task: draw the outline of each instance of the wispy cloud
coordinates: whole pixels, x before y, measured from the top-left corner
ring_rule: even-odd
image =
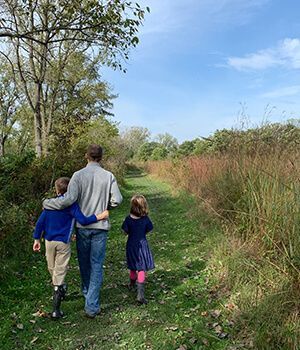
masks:
[[[147,15],[144,27],[141,30],[141,34],[148,34],[167,33],[180,28],[187,28],[186,25],[193,19],[197,18],[198,25],[202,28],[213,27],[218,24],[242,25],[249,22],[255,12],[271,1],[269,0],[254,0],[250,1],[240,0],[184,0],[165,0],[161,1],[155,0],[142,0],[138,2],[144,6],[149,6],[151,10],[151,14]]]
[[[261,95],[261,97],[266,98],[272,98],[270,99],[276,98],[292,96],[299,95],[300,93],[300,85],[292,85],[294,86],[290,86],[284,87],[267,92]]]
[[[248,54],[242,57],[229,57],[227,60],[227,66],[234,68],[238,70],[262,70],[266,69],[280,66],[288,68],[296,69],[300,69],[300,39],[296,38],[286,38],[278,43],[275,47],[262,50],[255,53]]]

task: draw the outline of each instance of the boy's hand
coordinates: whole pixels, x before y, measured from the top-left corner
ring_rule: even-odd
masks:
[[[41,245],[40,244],[40,240],[34,240],[33,247],[33,251],[40,252]]]
[[[106,219],[109,217],[109,212],[110,211],[106,210],[104,211],[100,214],[97,214],[96,216],[98,221]]]
[[[71,240],[72,242],[76,241],[76,234],[72,234]]]

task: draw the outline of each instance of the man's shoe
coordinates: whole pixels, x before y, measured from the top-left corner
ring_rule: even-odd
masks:
[[[93,319],[97,316],[100,315],[101,312],[100,309],[97,313],[93,314],[87,313],[85,310],[85,317],[92,319]]]

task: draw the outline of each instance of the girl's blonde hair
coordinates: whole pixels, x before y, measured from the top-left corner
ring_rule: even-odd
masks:
[[[148,215],[149,209],[148,204],[146,198],[142,195],[134,195],[131,199],[131,204],[130,213],[134,215],[135,216],[140,217]]]

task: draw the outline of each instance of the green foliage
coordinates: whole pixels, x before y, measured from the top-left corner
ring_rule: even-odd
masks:
[[[168,152],[167,148],[162,145],[158,145],[160,146],[155,147],[152,152],[151,155],[150,159],[153,160],[160,160],[164,159],[168,156]]]
[[[137,153],[137,157],[139,160],[146,161],[150,159],[154,150],[158,145],[158,143],[153,141],[151,142],[145,143],[140,146]]]
[[[29,1],[15,0],[12,7],[11,1],[3,1],[1,5],[0,36],[5,39],[2,44],[3,56],[11,73],[11,81],[20,88],[34,117],[29,119],[34,134],[35,149],[38,156],[47,155],[52,137],[56,135],[58,124],[68,124],[71,118],[87,120],[95,116],[95,109],[99,109],[97,114],[106,114],[111,107],[111,102],[107,92],[107,85],[99,79],[99,67],[104,64],[116,69],[123,69],[123,61],[127,59],[131,48],[136,46],[139,42],[137,35],[139,27],[143,22],[146,9],[142,8],[138,3],[118,0],[108,1],[51,1],[39,0],[35,2]],[[3,148],[3,137],[0,129],[0,144]],[[19,98],[18,106],[23,104]]]
[[[268,124],[261,127],[253,128],[246,130],[229,130],[225,129],[216,131],[211,137],[200,140],[197,143],[193,154],[199,155],[202,154],[223,154],[229,152],[235,152],[241,154],[255,154],[258,152],[261,154],[267,154],[275,150],[288,150],[292,151],[298,148],[300,143],[300,128],[295,121],[284,124],[276,123],[272,124]]]
[[[190,141],[185,141],[181,144],[179,145],[178,150],[178,155],[181,156],[188,156],[194,153],[196,148],[197,139]]]

